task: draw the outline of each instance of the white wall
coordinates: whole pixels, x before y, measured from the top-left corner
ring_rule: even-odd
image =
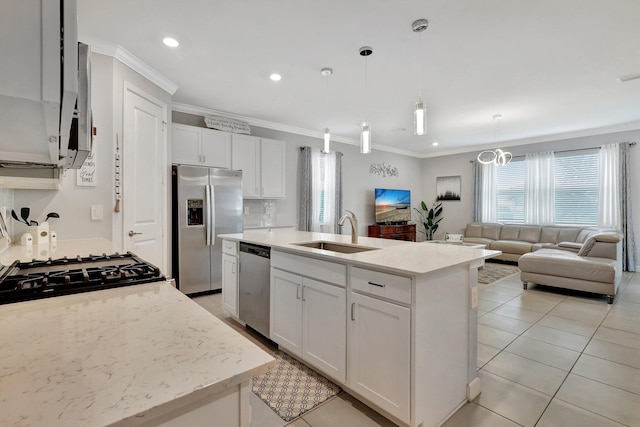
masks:
[[[478,151],[467,153],[423,159],[422,164],[422,193],[425,200],[434,200],[436,192],[436,177],[441,176],[460,175],[462,179],[462,192],[461,201],[449,201],[443,203],[443,220],[439,231],[440,237],[444,232],[461,233],[469,222],[473,221],[473,166],[471,161],[475,160]],[[513,146],[501,146],[516,156],[522,156],[528,153],[551,150],[556,151],[597,147],[606,144],[621,142],[640,142],[640,130],[622,132],[525,145]],[[633,193],[632,198],[634,218],[634,232],[640,244],[640,172],[638,168],[640,164],[640,144],[631,149],[631,180],[633,187]]]
[[[332,142],[332,149],[343,153],[343,208],[351,210],[355,213],[359,221],[358,235],[367,235],[367,225],[374,224],[374,188],[383,188],[406,189],[411,191],[413,205],[418,206],[421,196],[421,159],[375,150],[375,140],[372,154],[360,154],[358,146]],[[299,205],[299,169],[300,147],[307,146],[323,148],[323,141],[319,138],[313,138],[290,133],[252,126],[252,135],[262,137],[286,141],[286,199],[277,201],[277,224],[297,226]],[[399,177],[383,177],[369,173],[370,164],[384,163],[398,168]],[[203,117],[183,113],[173,112],[173,122],[196,126],[205,127]],[[350,234],[350,227],[343,227],[342,234]]]

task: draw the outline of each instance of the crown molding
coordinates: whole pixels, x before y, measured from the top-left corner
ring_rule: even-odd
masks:
[[[172,95],[177,91],[178,85],[172,82],[129,51],[118,45],[112,46],[99,43],[95,43],[90,45],[92,53],[93,52],[113,57],[122,63],[140,74],[167,92]]]
[[[197,115],[212,115],[225,117],[242,121],[254,126],[315,138],[323,139],[323,132],[319,130],[303,128],[236,114],[182,103],[175,102],[171,105],[173,111]],[[394,153],[413,157],[417,157],[416,153],[384,146],[374,146],[374,150]],[[331,141],[350,145],[359,146],[360,144],[359,140],[338,135],[332,134]]]

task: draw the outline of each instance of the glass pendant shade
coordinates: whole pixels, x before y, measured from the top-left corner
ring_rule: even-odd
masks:
[[[371,153],[371,139],[370,124],[365,121],[362,125],[362,129],[360,139],[360,152],[364,154]]]
[[[330,132],[329,128],[325,128],[324,131],[324,147],[323,152],[325,153],[329,153],[330,151]]]
[[[416,107],[414,113],[414,135],[425,135],[427,130],[426,125],[426,109],[424,103],[419,99],[417,103],[416,102]]]

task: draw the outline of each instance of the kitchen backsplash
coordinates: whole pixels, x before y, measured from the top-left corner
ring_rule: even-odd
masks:
[[[258,227],[273,226],[277,225],[277,205],[275,200],[263,200],[244,199],[244,213],[243,217],[244,221],[244,227]]]

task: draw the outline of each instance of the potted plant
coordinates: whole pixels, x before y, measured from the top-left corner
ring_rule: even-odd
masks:
[[[440,221],[444,218],[441,217],[443,209],[442,207],[442,203],[433,203],[431,209],[427,208],[427,206],[424,201],[421,201],[421,210],[415,208],[413,209],[417,212],[424,227],[424,232],[427,240],[432,240],[435,232],[438,229]]]

